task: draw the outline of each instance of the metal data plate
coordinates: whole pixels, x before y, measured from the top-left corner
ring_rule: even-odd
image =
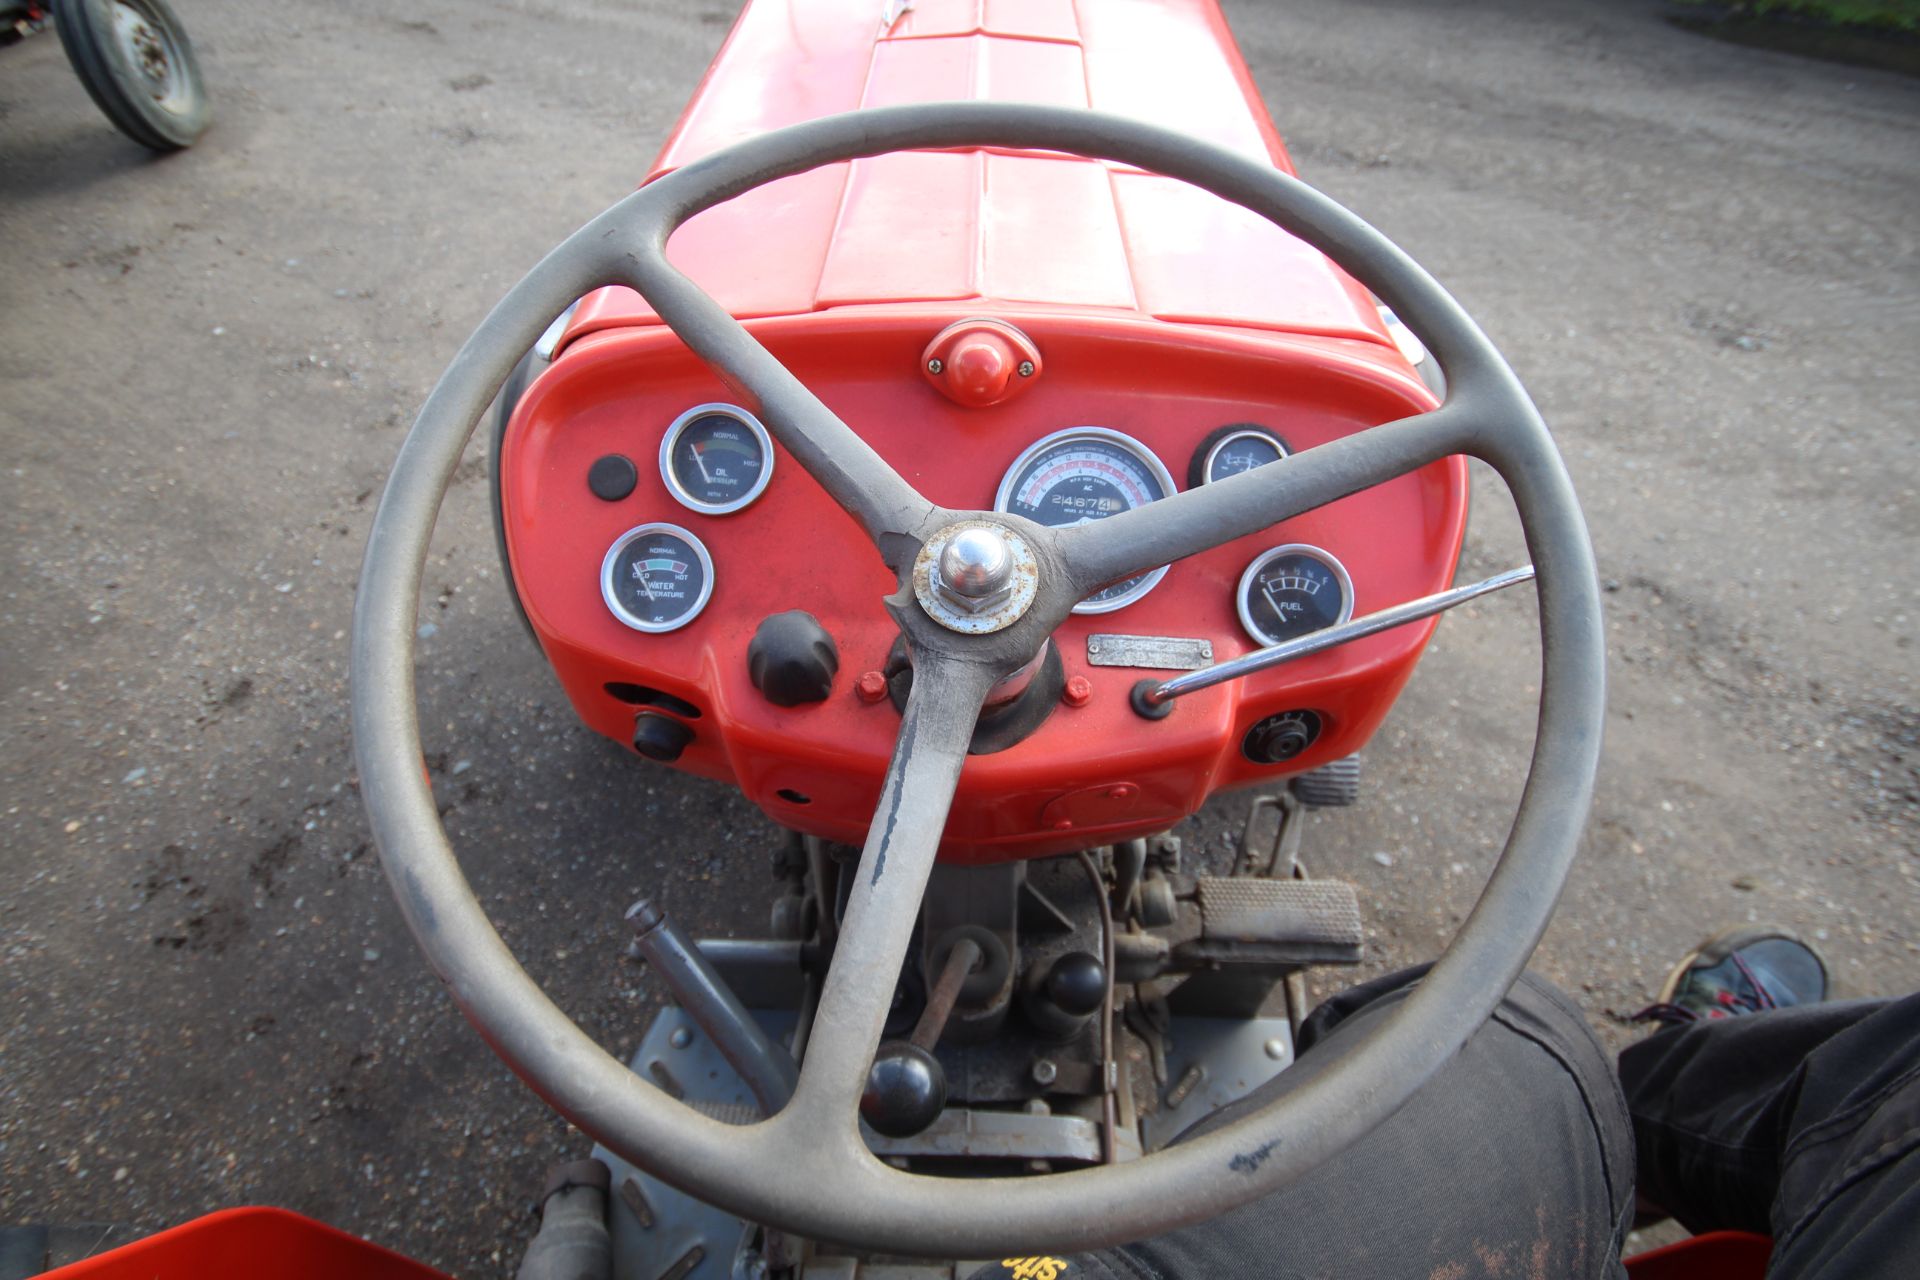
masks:
[[[1175,670],[1196,670],[1213,665],[1212,645],[1206,639],[1114,634],[1094,634],[1087,638],[1087,660],[1093,666]]]

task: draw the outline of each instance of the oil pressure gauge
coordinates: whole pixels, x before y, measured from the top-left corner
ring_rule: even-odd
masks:
[[[660,471],[671,494],[684,505],[702,514],[721,515],[738,511],[753,502],[766,489],[772,473],[773,451],[768,431],[752,414],[734,405],[715,403],[697,406],[680,415],[667,430],[660,449]]]
[[[1349,575],[1337,559],[1323,549],[1303,544],[1286,544],[1266,551],[1250,563],[1238,583],[1238,615],[1248,634],[1261,646],[1280,644],[1351,619],[1354,593]]]
[[[1189,467],[1189,488],[1216,482],[1285,458],[1291,453],[1279,436],[1265,428],[1252,423],[1240,423],[1222,427],[1209,434],[1196,450]]]
[[[663,633],[682,627],[699,614],[711,596],[714,579],[713,563],[706,548],[690,531],[675,525],[658,522],[640,525],[621,535],[606,552],[601,571],[602,598],[615,617],[628,627],[647,633]]]
[[[1020,515],[1046,526],[1062,527],[1103,519],[1169,496],[1176,490],[1170,472],[1148,448],[1128,435],[1106,428],[1088,426],[1056,431],[1031,444],[1012,464],[999,486],[994,510]],[[1114,611],[1143,597],[1167,574],[1164,565],[1095,593],[1073,607],[1076,615]]]

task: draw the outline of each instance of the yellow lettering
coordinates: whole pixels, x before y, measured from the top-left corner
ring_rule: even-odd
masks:
[[[1052,1257],[1004,1258],[1001,1265],[1008,1270],[1010,1280],[1059,1280],[1068,1265],[1067,1260]]]

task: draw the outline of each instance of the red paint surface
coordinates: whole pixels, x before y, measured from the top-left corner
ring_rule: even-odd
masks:
[[[506,443],[504,507],[517,582],[529,615],[579,715],[597,731],[626,742],[635,710],[604,691],[608,682],[642,683],[702,708],[680,768],[736,784],[781,823],[847,842],[863,838],[900,720],[890,702],[863,702],[856,677],[881,667],[897,632],[880,603],[895,585],[861,530],[782,449],[764,496],[742,512],[716,518],[689,511],[670,496],[654,462],[663,430],[684,407],[728,396],[717,377],[657,326],[607,332],[581,341],[527,393]],[[1085,638],[1098,632],[1209,638],[1219,661],[1254,649],[1234,613],[1237,579],[1252,557],[1281,542],[1309,542],[1334,552],[1352,573],[1359,613],[1442,589],[1450,580],[1464,526],[1465,464],[1453,459],[1179,563],[1142,601],[1110,614],[1075,617],[1056,635],[1069,675],[1087,681],[1087,705],[1061,708],[1029,739],[1005,752],[970,759],[949,824],[945,856],[968,860],[1034,856],[1162,829],[1197,809],[1215,789],[1273,779],[1290,770],[1254,765],[1239,752],[1245,731],[1265,715],[1302,707],[1320,712],[1328,726],[1317,746],[1290,766],[1303,769],[1360,749],[1380,722],[1423,648],[1431,624],[1411,626],[1180,700],[1167,720],[1148,723],[1131,712],[1126,692],[1142,671],[1088,665]],[[959,316],[910,307],[763,320],[753,327],[766,345],[929,499],[956,508],[989,508],[1003,472],[1031,440],[1060,427],[1095,423],[1129,433],[1159,454],[1177,476],[1207,433],[1228,422],[1261,422],[1300,450],[1431,403],[1388,346],[1035,312],[1020,323],[1048,357],[1047,376],[1016,401],[987,409],[961,408],[918,374],[924,343]],[[598,573],[606,548],[625,530],[652,519],[681,523],[706,543],[717,569],[709,607],[682,630],[646,636],[620,625],[601,602]],[[816,614],[838,645],[841,676],[826,703],[778,709],[751,688],[744,654],[755,627],[767,614],[799,608]],[[631,496],[610,504],[591,497],[585,479],[594,459],[615,451],[636,460],[641,480]],[[1057,798],[1124,781],[1139,789],[1107,807],[1081,796],[1065,811],[1075,825],[1058,828]]]
[[[1744,1232],[1722,1231],[1693,1237],[1625,1259],[1629,1280],[1763,1280],[1772,1249],[1772,1241],[1767,1237]]]
[[[1183,184],[1123,166],[1045,154],[992,151],[900,154],[829,166],[768,185],[695,217],[670,240],[669,257],[737,316],[773,316],[877,302],[971,301],[1090,308],[1170,319],[1386,341],[1365,293],[1311,248],[1248,212]],[[760,132],[860,107],[961,100],[1028,102],[1096,110],[1145,119],[1294,172],[1214,0],[937,0],[917,5],[878,39],[875,11],[814,0],[758,0],[746,9],[648,176],[657,175]],[[612,287],[589,296],[569,325],[567,340],[593,331],[658,321],[634,291]]]
[[[213,1213],[108,1252],[46,1273],[42,1280],[248,1280],[269,1275],[278,1280],[446,1280],[442,1273],[383,1248],[291,1212],[278,1208],[244,1207]]]

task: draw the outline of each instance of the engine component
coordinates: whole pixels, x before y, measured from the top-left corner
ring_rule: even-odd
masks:
[[[827,699],[840,661],[834,641],[814,615],[798,609],[772,615],[762,620],[748,646],[747,659],[752,684],[771,702],[783,708]]]
[[[611,1185],[610,1170],[602,1161],[592,1158],[560,1164],[550,1171],[540,1202],[540,1223],[516,1275],[516,1280],[579,1280],[584,1277],[610,1277],[612,1273],[612,1247],[607,1224],[608,1193]]]
[[[601,570],[602,597],[607,607],[622,624],[642,632],[661,633],[678,629],[694,619],[708,603],[713,589],[714,573],[712,560],[704,545],[690,531],[675,525],[657,522],[637,526],[620,535],[606,553]]]
[[[708,515],[725,515],[748,506],[764,492],[772,476],[774,454],[768,431],[750,412],[730,404],[714,403],[690,408],[674,421],[663,437],[659,458],[662,477],[671,495],[690,509]]]

